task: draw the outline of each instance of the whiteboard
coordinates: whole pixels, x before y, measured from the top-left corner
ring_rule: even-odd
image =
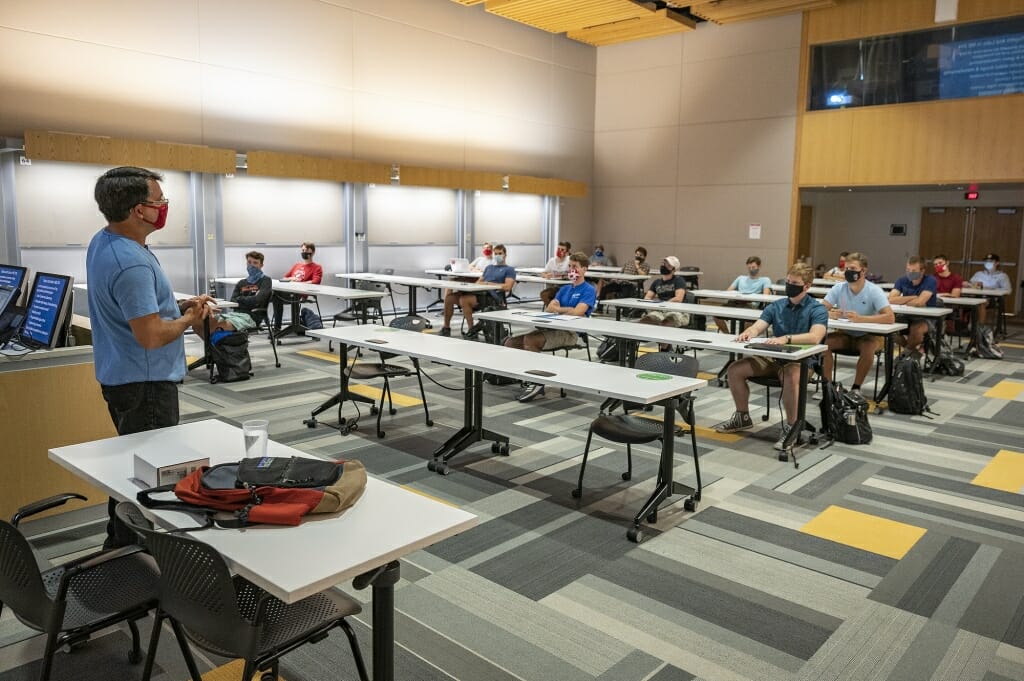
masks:
[[[367,186],[366,195],[367,217],[367,238],[369,243],[381,245],[424,244],[456,244],[456,213],[457,195],[456,190],[371,184]]]
[[[541,243],[543,239],[543,197],[536,195],[477,191],[474,195],[474,236],[477,243],[488,241],[495,243]]]
[[[343,185],[335,182],[257,177],[237,175],[221,179],[224,243],[229,244],[299,244],[303,241],[340,244],[344,239]]]

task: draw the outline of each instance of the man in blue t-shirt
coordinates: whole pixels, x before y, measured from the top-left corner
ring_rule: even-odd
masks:
[[[475,283],[486,283],[499,284],[502,289],[489,291],[480,295],[491,296],[499,305],[504,306],[507,294],[511,292],[516,282],[516,270],[506,263],[507,251],[503,244],[496,244],[492,250],[493,263],[485,268],[480,279]],[[472,315],[473,310],[478,306],[478,293],[461,293],[452,289],[445,297],[444,306],[444,323],[439,335],[446,336],[451,336],[450,323],[457,303],[461,309],[467,325],[467,332],[462,335],[467,338],[475,338],[482,329],[482,325],[474,325]]]
[[[908,258],[905,275],[898,278],[888,296],[889,303],[917,307],[936,307],[938,302],[937,288],[938,284],[934,276],[924,274],[924,261],[917,255]],[[912,353],[923,354],[922,344],[926,333],[935,331],[936,318],[901,314],[896,317],[896,321],[909,324],[905,344]]]
[[[810,266],[799,262],[790,267],[786,280],[786,297],[776,300],[763,310],[760,319],[736,337],[737,342],[745,342],[760,335],[771,325],[774,335],[765,342],[772,344],[816,345],[821,343],[826,334],[828,321],[828,312],[822,304],[807,293],[813,283],[814,273]],[[785,362],[758,356],[752,356],[732,362],[728,370],[728,382],[735,406],[735,411],[731,418],[714,427],[717,432],[730,433],[748,429],[753,426],[748,407],[750,391],[747,381],[752,377],[777,376],[782,384],[786,419],[779,439],[775,444],[775,449],[783,451],[785,441],[797,419],[798,409],[800,366],[798,362]]]
[[[165,226],[169,203],[160,188],[161,175],[138,167],[118,167],[103,174],[96,183],[94,197],[108,225],[93,236],[87,251],[87,278],[95,373],[114,425],[120,435],[175,425],[179,418],[177,385],[186,373],[183,332],[208,317],[210,296],[195,297],[176,303],[170,282],[153,253],[145,246],[146,237]],[[107,547],[133,542],[135,537],[108,524]]]
[[[570,283],[560,287],[554,298],[544,309],[549,313],[582,317],[591,315],[597,303],[597,292],[595,287],[584,279],[590,260],[583,252],[576,252],[569,257],[568,279]],[[575,345],[578,333],[571,328],[561,329],[544,328],[534,330],[526,334],[510,337],[505,342],[505,346],[535,352]],[[528,383],[517,398],[521,402],[527,402],[544,393],[544,385]],[[567,324],[572,324],[571,319]]]
[[[894,323],[895,317],[885,292],[875,284],[866,280],[868,264],[866,256],[858,252],[847,254],[844,272],[845,281],[832,287],[823,301],[829,312],[830,319],[842,319],[856,323],[876,323],[889,324]],[[826,376],[832,375],[835,350],[857,350],[858,356],[852,390],[859,393],[862,383],[874,362],[874,354],[880,350],[883,343],[883,337],[858,330],[836,330],[827,336],[829,351],[825,353],[824,370]]]
[[[772,283],[770,278],[760,275],[762,262],[759,256],[749,256],[746,261],[747,274],[738,276],[727,288],[728,291],[737,291],[742,294],[772,294],[771,287]],[[728,333],[729,329],[727,320],[715,317],[714,322],[721,333]],[[758,304],[753,302],[733,300],[726,302],[726,306],[747,307],[752,307]]]

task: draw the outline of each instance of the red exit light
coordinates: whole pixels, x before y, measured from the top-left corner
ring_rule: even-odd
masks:
[[[973,201],[978,199],[980,195],[978,191],[969,191],[965,193],[964,197],[966,200]]]

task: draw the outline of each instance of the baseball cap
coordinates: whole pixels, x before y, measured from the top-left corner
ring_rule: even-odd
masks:
[[[667,256],[663,261],[668,264],[673,270],[678,270],[680,266],[680,263],[677,257],[673,256]]]
[[[999,262],[1000,260],[998,254],[994,253],[990,253],[985,255],[984,260],[989,261],[994,261]]]

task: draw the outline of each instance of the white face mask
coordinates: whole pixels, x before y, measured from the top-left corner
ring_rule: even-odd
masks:
[[[581,277],[581,273],[577,270],[571,268],[568,273],[568,277],[569,281],[575,283],[579,281]]]

